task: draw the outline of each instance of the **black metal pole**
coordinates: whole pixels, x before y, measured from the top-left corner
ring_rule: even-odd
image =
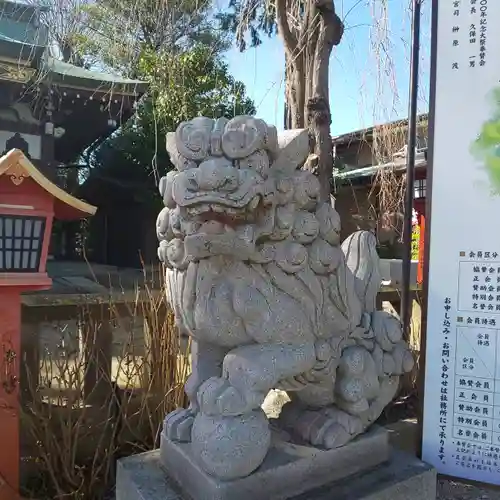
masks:
[[[405,336],[409,335],[412,307],[412,303],[410,291],[411,281],[411,258],[412,236],[412,220],[414,189],[415,156],[416,142],[417,114],[420,37],[421,5],[423,0],[413,0],[412,19],[412,37],[410,83],[409,88],[409,106],[407,152],[406,177],[406,188],[403,235],[404,251],[402,267],[402,286],[401,307],[400,314],[402,322],[403,330]]]

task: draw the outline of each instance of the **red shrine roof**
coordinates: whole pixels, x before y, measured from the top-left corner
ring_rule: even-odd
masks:
[[[53,183],[42,174],[24,154],[23,152],[17,149],[13,149],[0,158],[0,177],[4,175],[9,176],[14,185],[19,186],[24,182],[24,180],[30,178],[47,193],[54,198],[54,214],[55,218],[65,220],[71,220],[84,218],[96,213],[98,208],[74,197]]]

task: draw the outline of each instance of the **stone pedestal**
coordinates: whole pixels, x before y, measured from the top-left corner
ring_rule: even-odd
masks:
[[[390,451],[386,430],[374,429],[344,447],[335,450],[325,451],[305,446],[296,446],[277,437],[263,465],[249,477],[227,482],[219,481],[203,472],[189,453],[189,444],[173,443],[162,436],[161,449],[120,460],[118,466],[116,500],[254,500],[283,500],[287,499],[304,500],[433,500],[436,494],[436,474],[433,469],[410,455]]]

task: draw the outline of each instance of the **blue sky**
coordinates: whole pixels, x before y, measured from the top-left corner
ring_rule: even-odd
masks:
[[[408,104],[408,92],[411,16],[408,5],[411,0],[386,0],[387,12],[381,16],[380,6],[385,0],[336,0],[337,11],[344,19],[346,30],[341,44],[333,50],[330,67],[330,95],[333,121],[331,129],[333,136],[406,116]],[[227,58],[232,74],[246,85],[248,94],[254,101],[257,107],[257,115],[281,129],[283,124],[283,92],[284,56],[280,38],[266,39],[261,46],[241,54],[235,48],[228,52]],[[428,98],[430,30],[430,2],[424,2],[422,21],[419,111],[427,111]],[[384,30],[384,23],[387,27],[387,36],[384,41],[383,50],[375,50],[374,47],[382,47],[377,41]],[[377,24],[373,20],[377,18],[383,20]]]

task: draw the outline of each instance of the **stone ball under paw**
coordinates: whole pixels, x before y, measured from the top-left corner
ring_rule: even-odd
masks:
[[[263,410],[259,409],[243,415],[227,417],[217,416],[208,416],[200,413],[196,416],[192,429],[192,450],[202,468],[209,474],[223,480],[230,480],[248,476],[261,465],[267,454],[271,441],[271,433],[267,419]]]

